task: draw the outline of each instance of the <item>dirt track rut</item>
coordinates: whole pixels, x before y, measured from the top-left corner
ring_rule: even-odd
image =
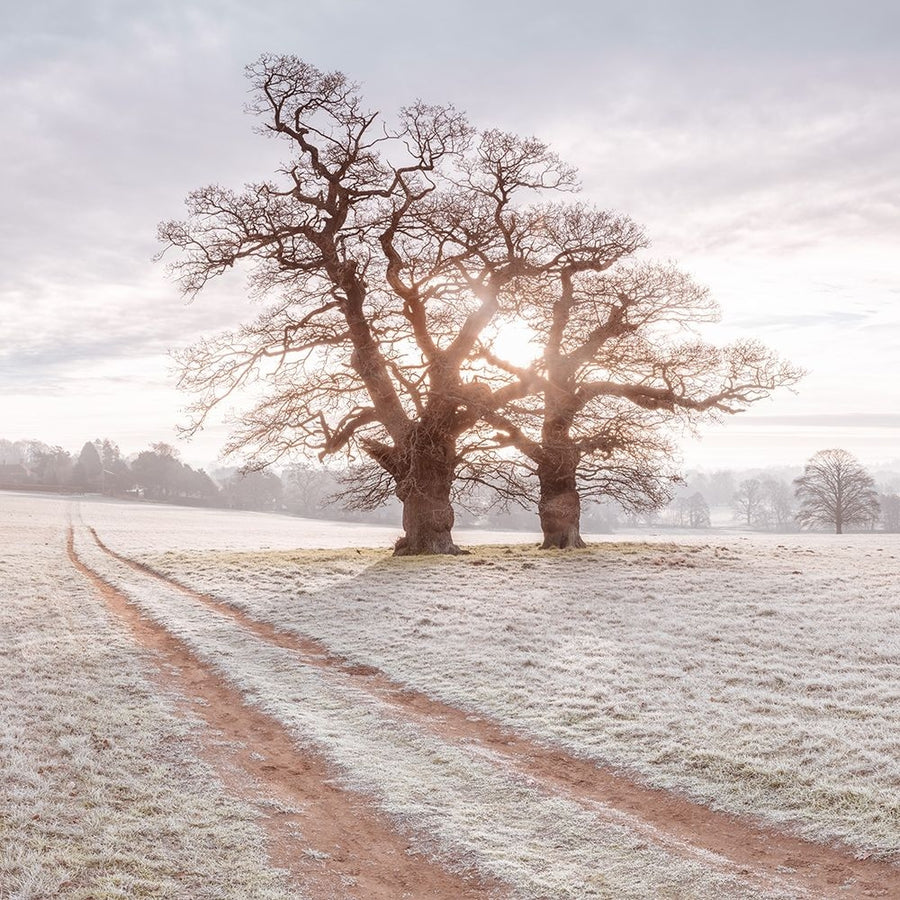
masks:
[[[71,527],[68,536],[68,555],[75,568],[88,579],[113,615],[127,627],[137,642],[156,656],[161,684],[183,698],[189,712],[206,723],[210,731],[201,736],[203,757],[212,764],[230,790],[261,808],[273,863],[291,873],[300,895],[318,900],[355,897],[364,900],[394,900],[426,897],[441,900],[500,898],[506,892],[498,885],[456,874],[411,849],[408,840],[363,797],[338,786],[326,759],[298,747],[280,723],[247,703],[240,693],[165,628],[142,615],[125,594],[106,582],[77,556]]]

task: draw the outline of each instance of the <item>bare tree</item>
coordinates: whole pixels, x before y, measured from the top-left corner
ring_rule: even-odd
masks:
[[[711,525],[711,519],[709,506],[703,494],[699,492],[694,492],[687,500],[688,523],[691,528],[709,528]]]
[[[894,492],[892,493],[881,493],[878,499],[882,515],[882,523],[885,531],[892,533],[900,532],[900,495]]]
[[[792,522],[795,505],[790,485],[786,482],[776,478],[768,478],[761,481],[762,500],[764,513],[763,517],[767,526],[779,532],[793,527]]]
[[[247,70],[254,90],[251,110],[263,119],[262,131],[286,143],[292,155],[273,180],[247,185],[240,193],[211,185],[188,196],[188,219],[161,224],[160,239],[178,254],[173,268],[189,298],[235,265],[249,263],[252,294],[269,304],[254,322],[197,344],[182,354],[181,386],[197,393],[191,430],[201,428],[210,411],[246,388],[259,397],[226,447],[259,468],[291,454],[348,454],[353,478],[343,498],[359,506],[376,506],[393,493],[403,502],[403,530],[396,553],[458,553],[452,538],[454,486],[490,484],[508,497],[526,498],[529,489],[507,454],[512,447],[523,453],[539,483],[539,510],[547,546],[580,546],[580,494],[611,497],[632,508],[649,508],[667,497],[671,443],[664,426],[674,417],[689,425],[705,416],[738,411],[798,374],[752,341],[722,350],[695,340],[676,342],[667,334],[715,312],[705,293],[672,267],[617,265],[647,244],[642,232],[631,220],[584,204],[543,202],[546,192],[576,189],[575,173],[539,141],[491,130],[477,133],[455,109],[415,103],[391,122],[365,109],[357,88],[340,73],[323,73],[295,57],[265,56]],[[535,365],[517,368],[498,358],[490,340],[498,325],[515,317],[529,322],[544,350]]]
[[[456,110],[417,103],[402,110],[393,124],[364,109],[357,88],[340,73],[324,73],[294,57],[264,56],[247,70],[255,93],[251,110],[264,118],[263,131],[287,143],[292,156],[274,180],[251,184],[239,193],[211,185],[188,196],[188,220],[162,223],[160,239],[180,254],[173,267],[187,296],[195,296],[212,279],[246,260],[253,292],[271,303],[255,322],[198,344],[182,354],[182,386],[197,393],[191,430],[201,428],[210,410],[249,385],[262,393],[226,449],[250,454],[250,464],[260,466],[297,453],[365,455],[371,464],[352,468],[357,476],[348,498],[364,506],[380,503],[392,492],[403,502],[403,535],[397,553],[453,553],[451,491],[466,456],[491,458],[483,438],[459,442],[489,412],[530,391],[526,380],[490,378],[477,351],[482,333],[510,296],[517,277],[559,267],[559,255],[520,223],[539,222],[540,211],[522,203],[544,192],[574,188],[574,175],[543,143],[490,130],[478,135]],[[607,214],[593,214],[603,238],[590,252],[611,262],[632,225]]]
[[[765,497],[762,482],[758,479],[752,478],[741,481],[732,499],[732,504],[736,515],[748,528],[756,526],[765,527],[766,523]]]
[[[706,528],[711,526],[711,519],[709,505],[701,492],[695,491],[689,495],[684,493],[679,496],[671,503],[669,508],[673,514],[673,524],[695,528]]]
[[[797,519],[802,526],[811,527],[819,525],[833,527],[836,533],[841,534],[846,526],[857,525],[873,525],[879,514],[879,506],[873,479],[853,455],[842,449],[827,449],[817,453],[806,464],[803,475],[795,480],[795,493],[800,503]]]
[[[623,259],[644,245],[643,235],[635,235],[612,266],[592,266],[578,259],[568,260],[554,272],[546,273],[522,295],[519,310],[535,332],[543,351],[534,368],[540,377],[542,401],[537,407],[521,404],[485,415],[535,465],[540,485],[539,513],[546,547],[583,547],[580,531],[580,494],[596,485],[602,494],[610,460],[632,461],[628,495],[611,495],[627,507],[642,501],[649,506],[666,501],[673,474],[668,469],[672,448],[667,429],[676,422],[692,428],[700,421],[740,412],[782,385],[792,385],[802,373],[753,340],[722,348],[700,341],[692,331],[698,323],[716,320],[718,312],[707,291],[672,265],[631,262]],[[547,227],[547,242],[561,239],[578,230],[569,210],[561,210]],[[529,375],[486,353],[490,362],[526,381]]]
[[[748,527],[780,531],[790,529],[794,520],[794,498],[789,484],[777,478],[751,478],[741,481],[732,498],[732,505],[736,518],[740,520]]]

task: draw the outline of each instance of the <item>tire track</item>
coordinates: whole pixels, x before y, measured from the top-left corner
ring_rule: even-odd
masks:
[[[363,797],[338,787],[325,759],[296,745],[280,722],[246,703],[242,695],[168,630],[144,616],[125,594],[113,586],[76,556],[73,527],[69,525],[66,550],[73,566],[90,582],[113,616],[125,625],[139,645],[155,654],[161,684],[186,698],[187,709],[211,730],[201,738],[204,758],[213,764],[228,788],[264,810],[260,824],[268,833],[272,862],[290,872],[303,895],[320,900],[357,897],[361,900],[391,900],[426,897],[438,900],[482,900],[507,894],[501,886],[456,874],[414,852],[407,841]],[[220,733],[229,744],[214,740],[214,733]]]
[[[859,897],[900,897],[900,867],[882,861],[856,858],[850,849],[811,842],[750,821],[716,811],[671,792],[644,786],[621,774],[535,741],[401,684],[374,667],[357,665],[331,652],[322,642],[296,633],[280,630],[213,596],[194,589],[108,547],[93,528],[87,526],[98,546],[114,559],[187,595],[275,646],[294,651],[305,664],[335,675],[395,708],[444,739],[485,747],[507,760],[511,766],[545,786],[577,801],[605,806],[627,817],[628,824],[669,849],[713,854],[744,879],[799,889],[818,897],[847,897],[850,889]]]

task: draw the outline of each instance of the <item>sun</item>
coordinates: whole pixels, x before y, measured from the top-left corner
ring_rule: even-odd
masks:
[[[537,333],[529,326],[520,320],[504,321],[498,327],[490,345],[495,355],[504,361],[519,367],[527,367],[540,353],[540,348],[537,342]]]

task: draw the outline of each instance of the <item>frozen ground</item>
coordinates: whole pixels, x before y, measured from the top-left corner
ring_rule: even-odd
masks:
[[[720,808],[822,841],[841,841],[859,855],[897,861],[900,844],[900,540],[886,536],[688,537],[605,541],[585,552],[545,554],[524,543],[484,546],[510,537],[460,532],[459,542],[477,547],[472,557],[392,560],[387,553],[396,531],[260,515],[0,493],[1,735],[0,898],[68,896],[284,896],[285,884],[265,859],[265,842],[250,808],[230,796],[192,749],[192,726],[148,675],[147,664],[65,558],[66,516],[75,524],[75,551],[83,562],[287,730],[298,747],[329,759],[341,784],[376,803],[415,850],[454,870],[472,870],[507,887],[509,897],[755,898],[801,896],[791,863],[766,877],[641,827],[616,810],[551,791],[481,744],[448,739],[372,692],[303,663],[298,655],[104,552],[90,536],[90,525],[110,548],[287,632],[313,637],[355,665],[380,669],[400,683],[578,756]],[[873,883],[848,881],[829,896],[890,896]],[[197,856],[205,841],[223,842],[227,867]]]
[[[53,497],[34,500],[0,494],[0,896],[6,900],[158,897],[286,900],[297,896],[270,865],[253,811],[229,795],[195,752],[192,723],[176,712],[174,697],[162,694],[152,680],[152,667],[97,601],[66,560],[64,502]]]
[[[100,531],[115,530],[122,551],[144,552],[188,548],[196,550],[322,549],[363,548],[391,548],[402,533],[400,528],[312,519],[267,513],[193,508],[150,503],[126,502],[90,497],[79,500],[86,519]],[[459,543],[466,545],[503,543],[538,542],[538,533],[490,531],[460,528],[455,534]]]
[[[83,514],[113,549],[138,556],[160,570],[282,627],[321,639],[337,653],[384,670],[395,679],[606,764],[626,769],[652,785],[682,790],[719,808],[765,817],[816,839],[846,841],[862,853],[896,857],[900,841],[900,542],[897,535],[695,536],[678,544],[610,541],[578,554],[545,554],[520,546],[487,549],[459,559],[393,560],[381,552],[137,552],[144,538],[115,515],[113,507],[83,507]],[[155,548],[173,547],[172,536],[160,536]]]
[[[629,898],[685,896],[713,899],[725,896],[748,900],[786,895],[743,885],[704,858],[685,860],[652,845],[628,828],[560,797],[547,795],[512,773],[491,751],[451,745],[393,711],[364,691],[332,681],[313,669],[298,665],[294,654],[247,634],[245,629],[199,605],[186,603],[183,594],[144,575],[136,574],[109,557],[83,529],[76,541],[76,552],[86,564],[137,600],[144,612],[186,642],[198,656],[221,670],[248,697],[288,727],[300,746],[315,748],[337,764],[345,783],[375,800],[406,831],[419,851],[436,853],[451,867],[463,864],[507,885],[521,898]]]

